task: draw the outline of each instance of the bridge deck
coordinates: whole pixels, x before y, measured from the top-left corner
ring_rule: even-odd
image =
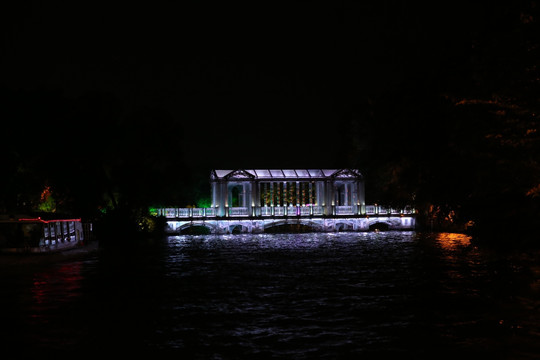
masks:
[[[369,231],[371,227],[377,224],[381,224],[391,230],[414,230],[416,221],[416,214],[377,214],[375,215],[344,215],[322,216],[253,216],[249,217],[245,216],[214,217],[171,217],[167,218],[167,232],[174,234],[180,233],[189,227],[200,226],[207,227],[211,233],[218,234],[222,234],[235,232],[256,233],[261,233],[270,228],[283,225],[302,225],[307,227],[314,231],[322,232],[345,231]]]
[[[277,206],[261,207],[257,206],[251,207],[231,207],[225,209],[225,213],[222,217],[264,217],[287,216],[291,217],[330,216],[366,216],[389,215],[411,215],[417,213],[413,207],[395,208],[376,205],[348,206],[333,206]],[[156,215],[168,218],[197,218],[201,217],[208,218],[215,218],[218,214],[215,208],[161,208],[156,210]]]

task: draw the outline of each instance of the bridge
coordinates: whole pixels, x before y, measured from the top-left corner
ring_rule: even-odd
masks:
[[[205,227],[212,233],[219,234],[236,232],[259,233],[265,232],[281,226],[292,226],[314,231],[367,231],[375,227],[394,230],[410,230],[415,228],[415,210],[410,207],[397,209],[378,205],[365,205],[364,178],[357,169],[269,169],[243,170],[212,170],[210,178],[212,193],[212,206],[208,208],[157,208],[157,214],[167,218],[167,233],[181,233],[191,227]]]

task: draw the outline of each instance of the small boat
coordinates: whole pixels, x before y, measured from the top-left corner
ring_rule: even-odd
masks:
[[[91,224],[83,224],[80,218],[76,219],[43,219],[40,217],[28,217],[21,216],[17,217],[0,218],[0,253],[30,254],[45,253],[55,253],[80,248],[84,246],[91,231]]]

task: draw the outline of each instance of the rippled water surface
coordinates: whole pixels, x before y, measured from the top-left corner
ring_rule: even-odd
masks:
[[[368,358],[388,355],[414,359],[451,358],[458,356],[488,356],[493,359],[535,359],[540,357],[540,269],[532,255],[506,256],[473,246],[468,236],[456,234],[424,234],[412,232],[383,232],[379,233],[358,233],[195,236],[175,236],[125,249],[106,249],[86,258],[55,263],[0,267],[2,319],[1,341],[4,348],[25,353],[68,352],[78,355],[108,351],[132,353],[152,352],[154,357],[171,353],[196,359],[261,358],[305,359]]]

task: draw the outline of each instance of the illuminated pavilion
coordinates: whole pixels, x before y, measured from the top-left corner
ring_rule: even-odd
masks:
[[[415,210],[409,206],[401,209],[387,207],[375,204],[366,206],[364,190],[364,177],[357,169],[241,169],[237,170],[212,170],[210,178],[212,193],[212,206],[207,208],[161,208],[156,210],[157,215],[164,216],[167,220],[166,232],[176,235],[191,227],[206,227],[212,234],[225,234],[233,232],[257,233],[266,232],[271,228],[286,225],[303,226],[314,231],[368,231],[372,228],[381,227],[393,230],[411,230],[415,228]]]
[[[359,214],[365,205],[364,184],[364,179],[361,173],[355,169],[243,169],[239,170],[212,170],[210,178],[212,189],[212,207],[215,211],[215,216],[237,216],[298,215],[318,215]]]

